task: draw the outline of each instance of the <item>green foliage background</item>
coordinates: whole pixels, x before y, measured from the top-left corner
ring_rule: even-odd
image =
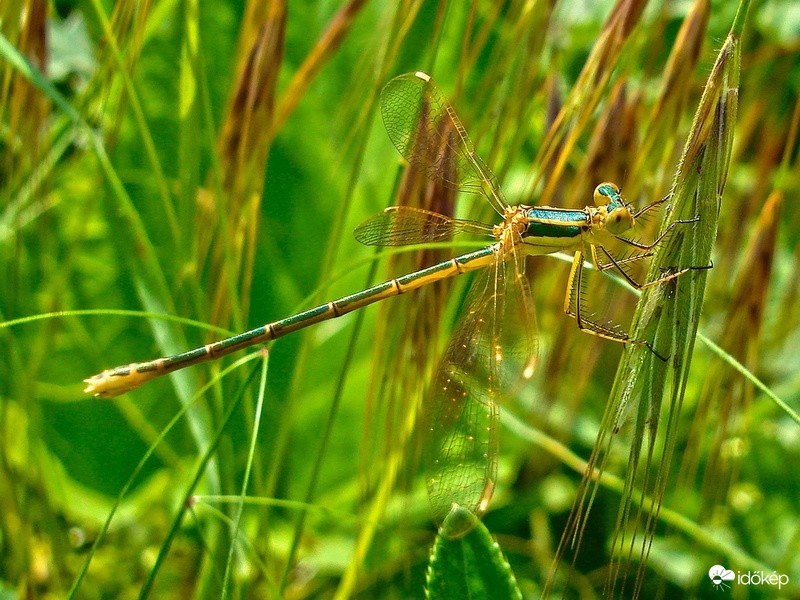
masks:
[[[425,69],[451,97],[482,156],[493,166],[510,201],[582,207],[599,181],[615,180],[638,206],[667,193],[705,81],[737,11],[732,2],[415,2],[26,2],[9,0],[1,8],[0,195],[0,594],[4,597],[177,597],[421,597],[434,534],[419,468],[417,404],[457,315],[464,282],[455,283],[450,303],[421,295],[405,296],[281,340],[227,372],[238,356],[153,382],[114,401],[82,395],[82,379],[107,367],[177,352],[293,313],[432,262],[434,254],[376,257],[349,234],[361,220],[395,202],[402,166],[378,119],[377,92],[396,73]],[[716,597],[706,573],[711,565],[788,574],[794,587],[783,591],[734,586],[732,597],[790,597],[800,586],[799,423],[723,360],[730,354],[796,410],[800,401],[798,158],[800,10],[792,0],[754,2],[743,38],[738,121],[699,331],[725,352],[697,343],[674,438],[675,451],[668,482],[647,560],[632,564],[644,572],[643,597]],[[622,556],[611,556],[621,489],[609,478],[599,484],[577,556],[555,552],[601,426],[623,347],[581,334],[561,311],[568,265],[548,256],[529,263],[539,319],[541,361],[532,385],[507,393],[501,432],[500,482],[485,523],[508,559],[524,597],[537,597],[548,578],[553,596],[600,595]],[[637,298],[617,285],[599,285],[592,295],[599,313],[626,323]],[[605,461],[608,476],[625,478],[630,434],[623,429]],[[605,33],[628,18],[618,54],[595,55]],[[458,214],[490,218],[481,203],[462,197]],[[465,251],[455,243],[435,259]],[[616,587],[619,596],[636,595],[633,586]],[[698,27],[680,35],[689,14]]]

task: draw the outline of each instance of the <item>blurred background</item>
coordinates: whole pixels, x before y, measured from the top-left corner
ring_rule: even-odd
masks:
[[[461,240],[447,248],[378,253],[355,242],[351,231],[368,216],[399,202],[496,223],[485,199],[444,190],[405,167],[382,127],[378,103],[380,88],[400,72],[429,72],[455,106],[480,155],[498,177],[509,202],[583,208],[600,181],[613,180],[638,207],[667,195],[706,80],[738,8],[729,1],[634,2],[474,1],[57,2],[5,0],[0,11],[0,341],[0,598],[212,597],[422,597],[429,552],[435,535],[420,465],[421,400],[456,320],[469,278],[431,287],[308,329],[268,345],[163,378],[111,401],[83,395],[81,380],[106,368],[178,352],[285,316],[482,246]],[[800,402],[800,346],[798,168],[800,8],[793,0],[753,1],[743,38],[735,138],[699,331],[723,350],[697,341],[674,437],[671,463],[652,457],[669,483],[640,565],[644,589],[616,588],[620,596],[713,597],[708,568],[785,573],[800,583],[800,474],[793,466],[800,453],[800,429],[792,414],[724,361],[729,354],[795,410]],[[623,345],[582,334],[562,311],[570,264],[556,257],[536,257],[527,264],[538,316],[539,361],[532,381],[503,393],[498,489],[484,521],[509,561],[524,597],[538,597],[547,578],[553,597],[599,597],[613,565],[620,489],[600,483],[576,558],[556,554],[615,379]],[[600,318],[628,325],[637,297],[596,276],[588,295]],[[609,474],[624,478],[627,456],[625,434],[619,435],[605,465]],[[732,597],[782,597],[774,588],[733,587]],[[641,230],[640,239],[652,239],[660,224],[659,214]]]

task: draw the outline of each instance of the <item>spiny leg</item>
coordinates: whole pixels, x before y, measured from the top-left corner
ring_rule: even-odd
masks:
[[[630,338],[628,334],[621,330],[613,328],[613,324],[601,324],[585,316],[582,304],[583,290],[583,270],[584,254],[581,249],[575,252],[569,277],[565,299],[564,310],[566,314],[576,319],[579,330],[596,336],[625,344],[634,344],[647,347],[652,353],[662,360],[667,361],[666,357],[657,352],[648,341]],[[631,279],[625,272],[621,270],[627,279]],[[591,247],[594,253],[594,246]]]
[[[591,248],[592,260],[597,269],[602,272],[611,269],[615,270],[624,277],[631,286],[640,291],[650,287],[664,283],[681,275],[689,271],[712,268],[708,266],[697,267],[693,266],[681,268],[674,271],[668,272],[656,279],[642,284],[637,281],[624,269],[624,265],[649,257],[652,253],[646,252],[623,259],[616,259],[601,245],[592,243]],[[598,254],[602,253],[609,262],[603,262]]]
[[[695,223],[699,221],[699,217],[695,217],[691,219],[680,219],[671,222],[655,240],[648,244],[629,239],[622,236],[614,236],[617,240],[635,248],[646,251],[651,250],[661,243],[672,231],[678,225]],[[643,212],[642,211],[634,215],[634,219]]]
[[[653,252],[649,251],[638,253],[622,258],[616,258],[612,261],[607,262],[603,262],[600,257],[594,249],[592,245],[592,260],[595,267],[598,271],[603,272],[610,269],[618,268],[653,256]]]
[[[671,193],[666,195],[662,198],[651,203],[641,208],[640,210],[633,214],[634,219],[637,219],[644,215],[653,209],[660,206],[670,198],[672,194]]]

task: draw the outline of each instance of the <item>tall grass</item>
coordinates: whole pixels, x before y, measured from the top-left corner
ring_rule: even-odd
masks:
[[[499,482],[484,524],[501,546],[523,595],[711,596],[710,566],[788,574],[797,594],[800,480],[790,462],[798,453],[798,380],[800,224],[790,201],[798,192],[797,15],[793,3],[761,2],[737,14],[737,5],[697,0],[691,4],[503,2],[196,3],[26,3],[10,0],[1,8],[0,333],[4,360],[0,361],[0,590],[19,597],[55,596],[96,597],[421,597],[435,534],[420,471],[420,401],[461,308],[466,281],[432,288],[299,333],[261,350],[174,374],[113,401],[85,398],[80,380],[104,368],[187,349],[460,253],[466,246],[374,254],[356,243],[350,232],[364,218],[390,204],[409,203],[489,221],[492,213],[480,198],[451,196],[401,164],[378,119],[378,92],[396,73],[429,71],[452,100],[482,157],[492,166],[510,201],[582,208],[600,180],[615,181],[637,206],[672,193],[668,209],[636,233],[646,242],[672,219],[699,219],[670,235],[641,280],[685,266],[702,267],[646,292],[642,298],[594,273],[587,297],[594,312],[653,342],[668,359],[582,334],[562,312],[568,265],[549,256],[528,262],[538,316],[540,361],[532,383],[508,391],[503,404]]]

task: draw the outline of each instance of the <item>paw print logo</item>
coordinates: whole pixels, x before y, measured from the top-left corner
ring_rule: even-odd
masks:
[[[730,585],[725,582],[734,580],[735,576],[734,572],[721,565],[714,565],[709,570],[709,576],[715,589],[720,590],[724,588],[730,588]]]

